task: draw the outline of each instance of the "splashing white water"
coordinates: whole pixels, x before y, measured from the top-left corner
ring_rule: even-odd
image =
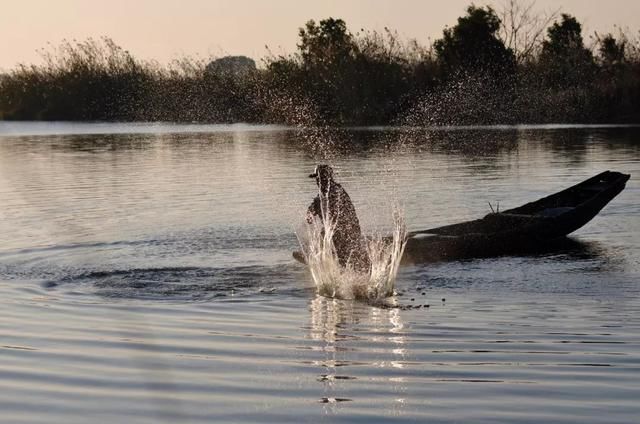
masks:
[[[406,242],[407,234],[403,215],[399,207],[395,207],[393,214],[394,229],[391,235],[375,234],[364,238],[371,263],[371,267],[368,273],[356,271],[349,260],[344,268],[340,265],[332,239],[336,224],[329,219],[325,210],[322,211],[323,219],[314,216],[312,223],[306,227],[306,233],[296,232],[307,264],[319,294],[329,297],[344,299],[357,299],[375,303],[393,295],[395,281]]]

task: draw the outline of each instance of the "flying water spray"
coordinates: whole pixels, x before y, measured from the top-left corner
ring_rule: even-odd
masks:
[[[366,246],[367,253],[370,259],[370,268],[366,271],[359,270],[349,258],[344,266],[340,264],[333,240],[337,222],[329,217],[328,208],[323,205],[322,212],[322,217],[313,217],[311,223],[303,230],[296,233],[298,237],[304,258],[319,294],[333,298],[361,300],[372,303],[377,303],[394,294],[394,286],[397,274],[406,243],[407,232],[403,214],[399,207],[395,207],[393,213],[393,231],[386,235],[379,233],[365,236],[363,242]]]

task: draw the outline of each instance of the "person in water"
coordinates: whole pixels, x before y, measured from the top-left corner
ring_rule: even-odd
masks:
[[[335,225],[333,236],[333,242],[339,263],[344,267],[350,264],[357,272],[369,272],[371,264],[365,245],[355,208],[349,196],[342,186],[334,180],[333,171],[329,165],[318,165],[309,177],[315,179],[319,189],[319,194],[314,199],[307,212],[307,222],[311,223],[315,215],[322,220],[326,217]]]

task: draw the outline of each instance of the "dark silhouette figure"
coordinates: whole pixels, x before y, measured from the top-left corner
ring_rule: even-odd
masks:
[[[335,227],[333,235],[333,242],[340,266],[346,266],[349,262],[357,272],[370,272],[370,260],[365,245],[355,208],[349,196],[342,186],[333,179],[333,169],[327,165],[317,165],[314,173],[308,176],[314,178],[319,188],[319,195],[315,197],[307,212],[307,222],[312,222],[313,216],[318,216],[322,220],[326,216]]]

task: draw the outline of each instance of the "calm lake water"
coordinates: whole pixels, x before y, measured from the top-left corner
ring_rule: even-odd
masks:
[[[329,135],[338,147],[330,152],[314,146],[319,130],[303,132],[277,127],[172,125],[0,123],[0,421],[13,423],[304,422],[378,422],[390,420],[418,422],[636,423],[640,412],[640,129],[631,127],[508,127],[419,130],[359,129]],[[540,254],[411,266],[400,269],[392,309],[319,297],[305,268],[290,257],[298,245],[295,232],[303,223],[302,214],[317,191],[307,175],[320,160],[332,163],[355,203],[367,232],[388,230],[394,203],[402,204],[410,231],[486,215],[490,203],[504,210],[554,192],[608,169],[632,174],[626,189],[589,224],[573,234],[574,247]]]

